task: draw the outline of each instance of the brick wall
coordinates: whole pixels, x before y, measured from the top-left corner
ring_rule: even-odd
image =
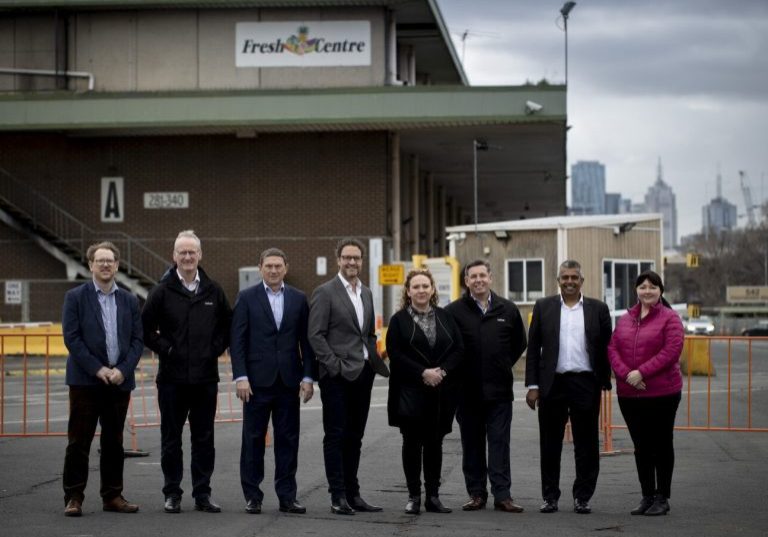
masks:
[[[146,245],[170,260],[173,240],[180,229],[193,228],[203,240],[202,267],[223,285],[230,300],[234,301],[238,284],[237,267],[256,265],[260,251],[273,245],[286,250],[290,263],[287,281],[308,292],[336,271],[333,247],[340,236],[378,237],[387,236],[386,206],[388,153],[387,136],[384,132],[348,133],[296,133],[262,134],[255,138],[238,139],[233,136],[79,137],[28,134],[0,136],[0,165],[93,228],[108,232],[121,231],[141,239]],[[47,277],[62,277],[63,266],[16,233],[12,253],[0,255],[0,279],[19,275],[19,267],[30,265]],[[125,219],[124,223],[100,223],[101,176],[124,177]],[[143,192],[189,191],[190,209],[152,210],[143,208]],[[329,276],[315,276],[316,256],[327,256]],[[9,230],[1,223],[0,241],[9,236]]]

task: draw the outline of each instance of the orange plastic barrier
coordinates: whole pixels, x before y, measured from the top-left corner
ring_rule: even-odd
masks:
[[[687,336],[684,349],[680,359],[683,372],[683,383],[682,400],[677,416],[675,430],[686,431],[768,432],[768,417],[763,417],[763,422],[755,423],[753,412],[754,392],[768,388],[768,337],[718,336]],[[614,443],[613,431],[627,428],[624,423],[614,421],[614,415],[621,417],[621,413],[613,410],[618,407],[615,391],[602,393],[600,425],[603,445],[602,454],[619,453]]]
[[[69,391],[64,381],[66,358],[60,354],[61,339],[60,326],[58,333],[54,330],[0,333],[0,437],[66,436],[69,413]],[[160,427],[160,413],[157,401],[155,381],[158,363],[154,354],[145,354],[136,369],[136,389],[133,391],[126,421],[130,444],[125,449],[135,455],[143,454],[138,445],[136,432],[138,428]],[[236,398],[231,376],[231,362],[227,354],[219,358],[222,374],[215,422],[230,423],[242,421],[242,403]]]

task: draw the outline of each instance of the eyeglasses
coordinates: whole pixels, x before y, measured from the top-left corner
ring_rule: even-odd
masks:
[[[191,256],[195,256],[199,253],[197,251],[189,250],[185,250],[183,251],[176,251],[176,254],[181,257]]]
[[[111,266],[115,264],[116,260],[112,259],[94,259],[92,263],[96,265],[107,266]]]
[[[350,262],[355,261],[353,262],[358,262],[362,261],[362,257],[360,256],[353,256],[344,255],[340,256],[341,260],[345,262]]]

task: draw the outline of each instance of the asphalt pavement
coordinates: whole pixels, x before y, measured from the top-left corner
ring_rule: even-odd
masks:
[[[559,513],[539,514],[540,492],[537,416],[523,403],[523,386],[517,382],[512,431],[512,494],[526,510],[522,515],[496,512],[491,508],[478,512],[462,512],[459,507],[466,499],[461,468],[461,447],[457,427],[444,443],[442,502],[455,510],[450,514],[405,515],[403,511],[407,496],[400,458],[401,439],[398,431],[386,425],[386,380],[377,378],[359,474],[364,498],[385,508],[383,512],[345,517],[331,514],[322,458],[322,428],[319,396],[303,408],[298,480],[300,501],[309,509],[306,515],[280,514],[270,477],[264,482],[264,509],[261,515],[246,515],[239,480],[240,423],[223,423],[216,426],[217,462],[212,484],[214,500],[224,507],[221,514],[195,512],[190,494],[184,495],[181,515],[163,513],[162,476],[159,463],[160,433],[155,427],[138,430],[138,446],[150,454],[146,457],[125,459],[125,497],[141,506],[140,513],[129,515],[102,512],[98,492],[99,485],[97,440],[92,448],[90,477],[82,518],[64,518],[61,476],[66,439],[62,437],[38,438],[0,438],[0,533],[4,536],[78,536],[101,535],[134,537],[163,535],[296,537],[301,536],[466,536],[519,534],[529,536],[613,535],[630,536],[668,535],[681,536],[765,536],[768,531],[768,433],[702,432],[676,431],[676,461],[670,515],[662,517],[629,516],[640,497],[630,442],[626,431],[616,431],[613,442],[619,454],[601,457],[601,473],[590,516],[572,512],[573,452],[569,444],[564,449]],[[752,417],[765,423],[768,412],[762,393]],[[272,452],[268,450],[266,465],[268,477],[273,474]],[[182,487],[190,491],[188,472]]]

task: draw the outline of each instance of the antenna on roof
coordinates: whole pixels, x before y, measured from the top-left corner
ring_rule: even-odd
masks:
[[[461,42],[461,62],[463,65],[465,60],[466,42],[468,37],[484,37],[496,39],[500,38],[500,34],[493,32],[487,32],[475,31],[468,29],[466,29],[461,32],[452,32],[454,36],[458,36]]]

